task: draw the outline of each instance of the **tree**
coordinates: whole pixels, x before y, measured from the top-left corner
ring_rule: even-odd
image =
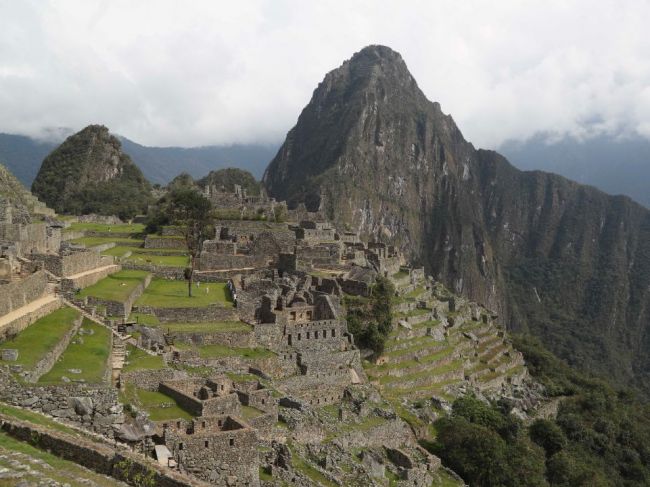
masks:
[[[185,277],[188,282],[188,295],[192,298],[192,289],[193,279],[197,258],[200,254],[202,249],[203,243],[208,237],[210,226],[211,208],[211,204],[203,195],[192,189],[188,188],[180,188],[172,192],[168,209],[172,221],[182,229],[183,234],[188,250],[190,257],[190,267],[185,270]]]

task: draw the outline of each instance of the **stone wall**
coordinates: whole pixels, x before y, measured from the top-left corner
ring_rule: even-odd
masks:
[[[45,294],[47,287],[47,274],[43,271],[38,271],[20,280],[10,282],[6,284],[0,285],[0,316],[4,316],[14,310],[24,306],[35,300],[40,298]]]
[[[145,240],[144,248],[167,249],[187,250],[186,242],[183,238],[171,237],[162,237],[153,235],[148,235]]]
[[[131,261],[125,260],[121,263],[124,269],[145,271],[151,273],[157,277],[173,280],[184,280],[184,268],[182,267],[162,266],[150,264],[142,264]]]
[[[166,381],[187,379],[188,375],[186,372],[168,368],[165,369],[145,370],[126,372],[121,374],[121,382],[132,384],[139,388],[151,391],[159,391],[159,383]]]
[[[57,344],[48,351],[45,355],[28,373],[25,377],[25,381],[33,383],[37,382],[39,378],[50,370],[69,344],[72,338],[78,331],[84,318],[80,315],[74,322],[72,327],[68,330]]]
[[[48,429],[29,423],[10,418],[5,415],[0,415],[0,429],[9,435],[43,450],[51,452],[61,458],[74,462],[98,473],[113,477],[135,487],[142,487],[142,479],[151,479],[151,484],[160,487],[207,487],[208,485],[197,479],[188,477],[168,469],[164,469],[151,460],[123,448],[117,450],[106,444],[101,444],[82,437]]]
[[[39,319],[49,314],[62,306],[62,303],[60,299],[55,299],[35,310],[21,316],[12,321],[7,323],[0,328],[0,342],[8,338],[16,335],[33,323]]]
[[[46,269],[53,274],[59,276],[70,276],[91,270],[103,266],[107,261],[102,259],[101,254],[94,250],[86,249],[72,252],[68,254],[61,255],[55,254],[40,254],[32,256],[34,260],[41,261]],[[112,258],[109,262],[112,263]]]
[[[200,256],[198,268],[203,271],[208,270],[216,270],[237,269],[254,268],[261,267],[266,265],[266,260],[264,256],[246,255],[215,254],[204,252]]]
[[[146,306],[135,306],[134,311],[148,314],[152,314],[156,316],[162,324],[173,322],[198,323],[225,321],[239,321],[237,309],[233,307],[226,307],[216,304],[207,307],[197,308],[157,308]]]
[[[121,270],[121,266],[117,264],[109,266],[103,266],[95,272],[89,273],[79,277],[73,278],[63,278],[61,281],[61,291],[64,293],[74,293],[79,289],[83,289],[92,285],[112,274]]]
[[[0,399],[12,405],[25,407],[89,429],[112,438],[114,430],[112,426],[123,422],[122,406],[119,402],[117,391],[108,385],[93,385],[73,383],[69,384],[44,386],[19,384],[12,376],[6,367],[0,367]]]
[[[152,276],[148,275],[131,293],[127,300],[123,302],[110,301],[91,296],[85,297],[86,306],[104,306],[108,316],[122,317],[127,318],[130,314],[133,308],[133,304],[142,294],[151,281]]]
[[[181,469],[201,479],[216,485],[240,486],[255,487],[259,486],[259,470],[258,437],[256,431],[245,423],[227,418],[221,432],[212,428],[204,430],[194,427],[191,434],[185,434],[172,428],[166,428],[164,435],[164,440]],[[238,428],[233,426],[229,427],[230,423],[238,424]]]
[[[240,412],[240,402],[237,394],[233,393],[204,400],[200,400],[177,388],[176,385],[168,382],[160,382],[158,391],[175,399],[179,406],[196,416],[214,416],[226,414],[231,414],[238,415]]]
[[[237,332],[204,332],[200,333],[194,332],[189,332],[175,331],[170,333],[175,342],[188,343],[192,343],[198,345],[209,345],[216,344],[238,348],[252,348],[257,346],[255,335],[252,331],[248,332],[243,331]]]

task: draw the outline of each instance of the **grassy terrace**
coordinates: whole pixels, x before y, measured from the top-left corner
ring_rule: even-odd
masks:
[[[242,332],[248,332],[252,330],[251,326],[243,322],[232,321],[230,322],[219,322],[197,323],[166,323],[157,325],[165,331],[170,333],[179,332],[197,333]]]
[[[83,380],[87,383],[95,384],[100,383],[104,380],[108,358],[110,354],[110,331],[104,327],[84,318],[81,328],[93,334],[78,334],[75,340],[73,340],[49,372],[44,375],[39,379],[39,383],[48,384],[57,384],[62,383],[61,377],[65,376],[71,379]],[[82,373],[75,374],[70,372],[69,369],[79,369]]]
[[[247,359],[257,359],[273,357],[275,354],[267,349],[257,348],[243,348],[229,347],[222,345],[214,344],[208,345],[194,346],[181,343],[174,345],[181,350],[194,349],[198,351],[200,357],[207,359],[218,358],[232,356],[240,356]]]
[[[24,330],[15,338],[0,344],[0,348],[11,348],[19,350],[18,360],[13,362],[5,362],[8,363],[21,365],[26,369],[31,369],[55,346],[72,327],[79,314],[76,310],[70,308],[64,307],[38,320]]]
[[[148,412],[152,421],[159,421],[177,419],[191,419],[192,415],[188,412],[180,407],[174,399],[160,392],[141,389],[127,383],[124,388],[120,393],[121,400],[125,404],[130,404],[135,406]]]
[[[106,232],[141,234],[144,230],[145,226],[142,224],[122,224],[114,225],[108,224],[88,223],[74,222],[65,230],[70,231],[83,231]]]
[[[419,379],[429,377],[433,380],[437,376],[460,369],[462,369],[463,364],[463,360],[456,360],[447,364],[435,367],[411,374],[405,375],[400,377],[390,376],[383,376],[379,378],[380,384],[388,385],[388,384],[405,382]]]
[[[136,264],[164,266],[169,267],[180,267],[184,268],[189,266],[190,262],[189,256],[185,255],[166,255],[164,256],[147,254],[143,254],[139,253],[133,253],[125,259]]]
[[[11,487],[17,485],[46,485],[41,475],[59,483],[56,485],[68,485],[72,487],[78,487],[92,485],[100,487],[112,487],[123,486],[123,483],[106,476],[101,475],[84,468],[74,462],[61,459],[53,454],[37,448],[25,442],[20,441],[4,433],[0,433],[0,469],[18,470],[11,463],[10,457],[20,454],[19,462],[29,465],[29,470],[24,471],[21,469],[21,479],[6,477],[0,480],[0,487]]]
[[[122,270],[103,279],[95,284],[80,291],[76,296],[81,298],[90,296],[110,301],[123,302],[127,300],[131,294],[145,279],[148,273],[144,271],[128,270]]]
[[[188,291],[187,282],[183,281],[176,281],[161,279],[154,279],[141,297],[137,300],[136,305],[157,307],[160,308],[178,308],[205,307],[216,303],[226,306],[233,306],[232,298],[227,288],[225,283],[203,283],[199,286],[194,286],[192,298],[188,297]]]
[[[418,360],[407,360],[394,363],[388,363],[369,369],[368,372],[374,374],[374,375],[384,373],[392,369],[405,369],[437,361],[446,357],[453,353],[456,347],[450,346],[419,358]]]
[[[396,358],[413,352],[438,346],[443,346],[449,342],[445,341],[436,341],[433,337],[428,336],[418,337],[404,341],[409,345],[407,347],[399,349],[391,350],[387,345],[388,352],[383,355],[393,358]]]
[[[164,362],[161,356],[155,355],[150,355],[142,350],[131,345],[127,345],[127,357],[124,365],[123,372],[127,372],[139,370],[155,370],[164,368],[165,366]]]
[[[126,238],[100,237],[82,237],[80,238],[71,240],[71,243],[83,245],[87,247],[92,247],[108,243],[116,243],[117,245],[121,244],[134,246],[136,245],[141,246],[145,241],[141,239],[130,238]]]

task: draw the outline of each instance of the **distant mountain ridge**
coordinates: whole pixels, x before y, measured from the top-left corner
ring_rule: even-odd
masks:
[[[593,137],[583,141],[568,137],[555,140],[546,134],[540,133],[525,141],[509,141],[501,145],[498,150],[502,153],[517,167],[524,170],[542,170],[556,173],[581,183],[594,186],[610,194],[623,194],[650,208],[650,140],[640,136],[632,136],[623,138],[605,135]]]
[[[250,171],[256,178],[260,179],[268,163],[275,155],[278,145],[252,144],[219,145],[189,148],[173,147],[149,147],[141,145],[126,138],[117,136],[122,143],[122,148],[140,168],[151,183],[166,184],[182,172],[187,172],[195,178],[206,176],[210,171],[228,167],[236,167]],[[63,141],[41,141],[25,136],[12,134],[0,133],[0,160],[25,186],[30,187],[45,157]]]

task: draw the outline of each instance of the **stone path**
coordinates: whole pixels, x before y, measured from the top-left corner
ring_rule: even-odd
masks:
[[[7,325],[31,313],[38,311],[42,307],[52,303],[58,299],[54,294],[49,294],[45,296],[33,301],[22,307],[16,309],[0,318],[0,330]]]
[[[120,267],[114,264],[110,265],[96,268],[73,275],[65,276],[65,279],[71,280],[75,280],[83,277],[108,270],[112,268],[116,268]]]

